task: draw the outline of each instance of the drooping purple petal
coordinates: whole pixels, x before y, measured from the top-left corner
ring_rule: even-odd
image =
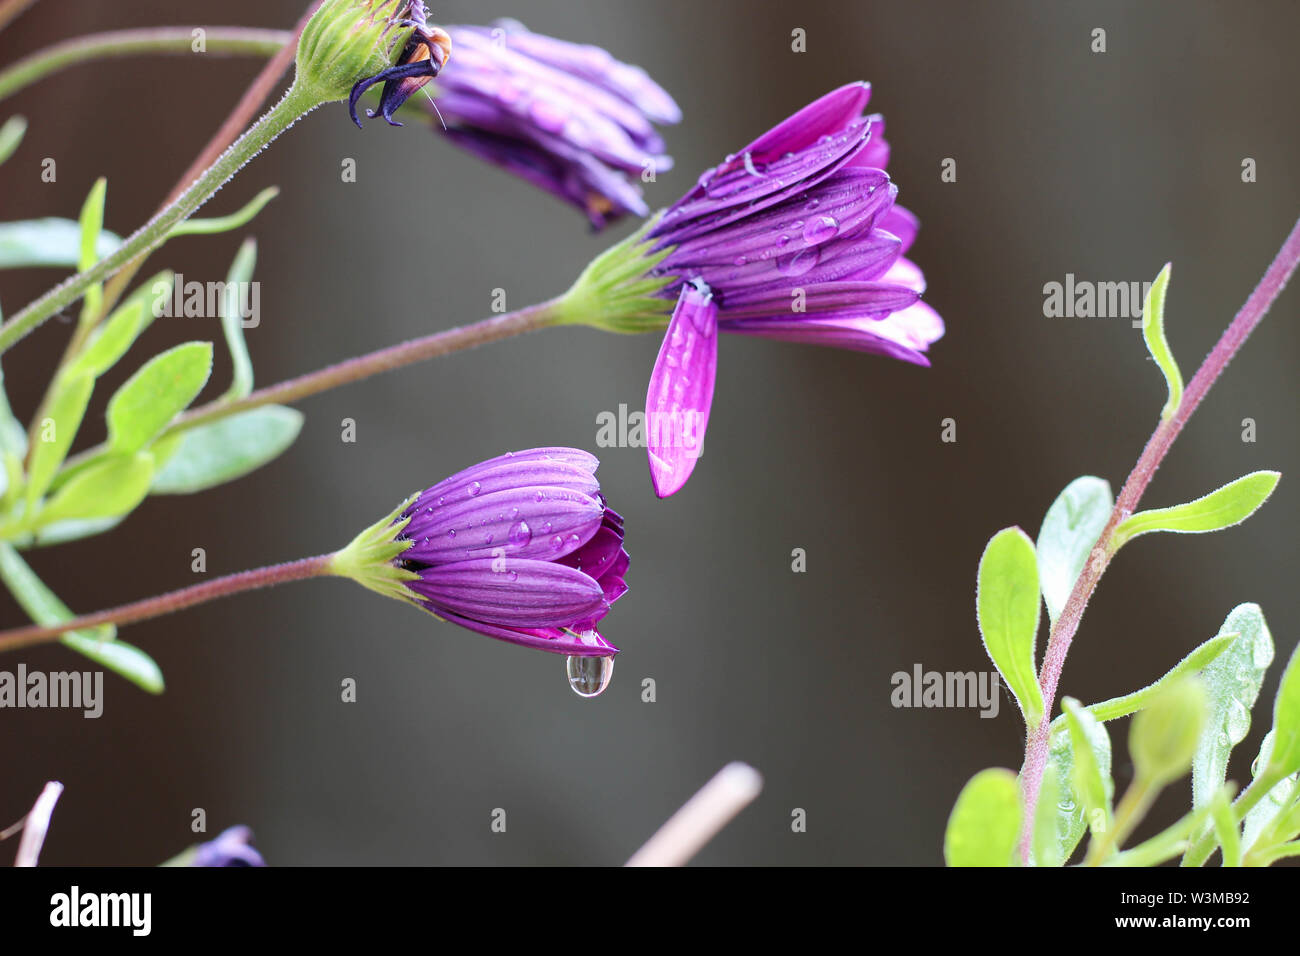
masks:
[[[709,289],[701,283],[688,283],[683,288],[667,330],[650,380],[646,403],[646,424],[648,435],[648,452],[653,485],[659,498],[669,497],[684,485],[701,453],[713,395],[717,360],[717,306]]]

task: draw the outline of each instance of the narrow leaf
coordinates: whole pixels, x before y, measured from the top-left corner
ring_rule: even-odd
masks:
[[[260,192],[248,203],[238,211],[227,216],[203,219],[199,218],[186,220],[174,227],[170,234],[172,238],[189,235],[207,235],[223,233],[242,227],[250,221],[273,199],[280,193],[278,187],[268,187]]]
[[[179,444],[155,477],[152,489],[153,494],[188,494],[204,490],[241,477],[274,459],[292,444],[302,427],[303,417],[297,410],[281,406],[266,406],[181,432]]]
[[[1242,477],[1199,499],[1173,507],[1136,513],[1120,524],[1114,534],[1112,548],[1117,549],[1136,536],[1155,531],[1167,531],[1181,533],[1201,533],[1215,531],[1238,524],[1243,521],[1262,505],[1272,492],[1280,477],[1280,472],[1260,471]]]
[[[27,128],[27,122],[23,116],[13,116],[0,127],[0,164],[6,162],[13,154],[21,143]]]
[[[0,223],[0,268],[53,267],[76,268],[80,258],[81,227],[77,222],[59,217],[35,220]],[[121,245],[121,239],[112,233],[105,231],[100,234],[96,249],[96,256],[101,259],[115,251]]]
[[[1293,773],[1274,785],[1256,805],[1249,810],[1244,820],[1242,843],[1248,852],[1254,849],[1260,837],[1296,799],[1300,794],[1297,784],[1300,779],[1300,774]],[[1253,778],[1259,778],[1269,766],[1272,754],[1274,734],[1271,730],[1263,739],[1256,759],[1252,765]],[[1281,840],[1290,839],[1291,834],[1281,834]]]
[[[1033,542],[1018,528],[1007,528],[991,538],[980,560],[977,582],[977,618],[986,650],[1019,704],[1027,726],[1035,726],[1043,715],[1043,701],[1036,674],[1035,659],[1035,643],[1040,610],[1037,564]]]
[[[1044,774],[1055,778],[1060,796],[1056,808],[1056,828],[1060,855],[1063,860],[1069,860],[1092,821],[1086,815],[1085,801],[1076,792],[1075,769],[1076,759],[1075,750],[1066,715],[1062,714],[1053,721],[1049,741],[1048,764]],[[1114,784],[1111,776],[1112,748],[1109,736],[1102,722],[1083,716],[1078,723],[1085,734],[1092,763],[1103,780],[1106,806],[1113,802]]]
[[[1059,616],[1109,517],[1114,501],[1110,486],[1105,480],[1089,475],[1074,480],[1059,495],[1046,514],[1036,544],[1038,569],[1043,596],[1051,621]]]
[[[1148,349],[1163,373],[1168,387],[1168,398],[1161,414],[1162,419],[1168,420],[1180,405],[1183,391],[1183,382],[1181,373],[1168,345],[1164,329],[1164,303],[1172,265],[1167,263],[1153,282],[1143,309],[1143,334]]]
[[[29,512],[49,486],[51,480],[65,458],[79,428],[93,389],[94,380],[90,376],[82,374],[65,376],[61,375],[52,395],[45,419],[35,425],[35,444],[31,451],[28,470],[27,503]]]
[[[131,346],[146,324],[146,314],[143,301],[135,299],[116,309],[70,367],[72,373],[83,373],[97,377],[113,367]]]
[[[1112,815],[1111,800],[1114,785],[1109,775],[1109,766],[1103,774],[1100,761],[1101,754],[1093,749],[1093,741],[1097,739],[1098,732],[1105,734],[1105,730],[1094,717],[1081,708],[1077,700],[1066,697],[1063,701],[1065,721],[1070,737],[1073,760],[1071,775],[1072,788],[1082,806],[1087,824],[1096,836],[1109,829]],[[1105,750],[1105,757],[1109,760],[1109,741]]]
[[[1218,657],[1239,636],[1233,632],[1218,635],[1200,645],[1161,678],[1146,687],[1124,696],[1113,698],[1090,706],[1086,709],[1099,720],[1108,721],[1135,713],[1147,706],[1160,691],[1181,677],[1197,673]]]
[[[153,456],[146,452],[139,452],[131,455],[115,456],[81,472],[58,492],[37,515],[38,527],[58,521],[104,519],[122,516],[134,509],[147,494],[154,474]]]
[[[950,867],[1005,867],[1012,866],[1021,818],[1019,786],[1015,774],[1006,769],[992,768],[977,773],[961,791],[948,822],[944,843],[945,860]]]
[[[1241,835],[1230,802],[1222,788],[1210,802],[1210,815],[1213,827],[1222,850],[1223,867],[1236,868],[1242,866],[1242,850]]]
[[[243,398],[251,392],[253,384],[253,369],[244,335],[241,291],[251,283],[257,255],[256,241],[250,238],[242,244],[230,267],[223,304],[222,322],[225,339],[231,356],[233,368],[233,381],[223,398],[230,399]]]
[[[162,431],[173,418],[190,404],[203,388],[211,371],[213,350],[209,342],[189,342],[157,355],[131,377],[109,401],[106,415],[108,424],[109,448],[114,453],[129,454],[142,448]]]
[[[1273,742],[1268,768],[1273,775],[1286,776],[1300,771],[1300,644],[1291,656],[1281,678],[1274,705]]]
[[[77,266],[78,271],[85,271],[92,267],[98,259],[97,250],[98,240],[103,228],[106,197],[106,179],[101,177],[93,185],[83,205],[79,220],[80,232],[79,255]],[[95,284],[87,288],[83,298],[82,317],[83,322],[89,316],[98,314],[102,299],[102,284]]]
[[[11,454],[21,460],[27,454],[28,442],[27,433],[12,411],[4,384],[4,373],[0,369],[0,452]]]
[[[94,629],[70,632],[59,638],[62,643],[118,674],[150,693],[159,694],[165,689],[161,669],[147,654],[131,645],[115,640],[115,629],[111,624]],[[43,626],[54,626],[75,616],[34,573],[14,548],[0,541],[0,577],[32,620]]]

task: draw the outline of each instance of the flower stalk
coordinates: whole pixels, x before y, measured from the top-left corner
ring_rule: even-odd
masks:
[[[1159,423],[1119,494],[1109,518],[1059,617],[1052,625],[1039,677],[1046,715],[1050,715],[1066,656],[1088,603],[1117,548],[1114,539],[1116,528],[1136,511],[1142,497],[1177,436],[1224,369],[1264,317],[1300,263],[1300,221],[1296,223],[1263,277],[1189,382],[1173,415]],[[1029,733],[1021,774],[1024,799],[1024,815],[1019,850],[1022,861],[1028,863],[1032,847],[1033,825],[1049,751],[1050,720],[1045,719]]]

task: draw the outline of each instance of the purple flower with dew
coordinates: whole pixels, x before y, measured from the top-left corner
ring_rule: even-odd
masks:
[[[619,650],[603,638],[595,627],[627,589],[625,577],[629,565],[621,516],[608,507],[595,475],[599,459],[578,449],[554,447],[512,453],[473,466],[420,493],[401,510],[396,521],[398,543],[406,543],[396,562],[412,576],[404,582],[416,603],[443,620],[498,639],[576,658],[611,658]]]
[[[928,366],[925,350],[945,332],[941,317],[919,299],[926,285],[920,269],[904,256],[919,230],[916,217],[894,203],[897,191],[884,170],[890,154],[881,117],[861,115],[871,93],[868,83],[854,83],[833,91],[799,111],[702,176],[696,186],[654,223],[645,237],[652,252],[661,255],[650,274],[670,280],[658,293],[677,300],[649,385],[646,408],[651,476],[657,495],[665,498],[683,487],[699,455],[713,393],[719,331],[854,349]]]
[[[466,26],[447,27],[456,51],[456,63],[438,77],[436,108],[431,100],[429,110],[440,115],[445,134],[457,145],[582,209],[597,230],[625,213],[644,217],[649,212],[636,181],[644,172],[664,172],[673,166],[654,124],[675,124],[682,116],[674,100],[641,69],[621,62],[599,47],[572,43],[529,31],[514,21],[499,21],[494,27]]]
[[[247,826],[240,825],[228,828],[211,841],[201,844],[194,848],[194,853],[190,865],[194,867],[262,867],[266,865],[258,851],[251,846],[252,832]]]

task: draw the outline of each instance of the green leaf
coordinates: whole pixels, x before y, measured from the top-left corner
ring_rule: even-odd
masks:
[[[1059,825],[1061,798],[1059,778],[1055,773],[1045,772],[1041,782],[1035,816],[1032,850],[1032,865],[1037,867],[1054,868],[1062,866],[1065,861],[1059,835]]]
[[[976,774],[961,791],[948,821],[944,843],[946,865],[953,867],[1005,867],[1013,864],[1021,817],[1020,793],[1016,775],[1007,769],[991,768]]]
[[[1033,542],[1018,528],[1006,528],[991,539],[980,560],[977,582],[977,617],[985,648],[1020,707],[1027,726],[1035,726],[1043,715],[1043,700],[1037,680],[1035,664],[1035,642],[1040,612],[1038,574]]]
[[[109,401],[106,415],[108,424],[108,446],[113,453],[129,454],[145,446],[197,397],[210,375],[213,351],[210,342],[190,342],[178,346],[154,357],[130,378]]]
[[[1300,795],[1300,790],[1297,786],[1300,781],[1300,774],[1292,773],[1273,786],[1257,804],[1249,810],[1244,820],[1242,843],[1247,851],[1253,850],[1260,837]],[[1263,739],[1256,759],[1252,765],[1253,778],[1259,778],[1270,765],[1274,735],[1271,730]],[[1282,833],[1281,840],[1289,840],[1295,834]]]
[[[1201,829],[1209,814],[1211,807],[1207,806],[1189,813],[1164,831],[1136,846],[1111,856],[1100,865],[1110,867],[1152,867],[1157,866],[1182,854],[1187,849],[1190,836]],[[1231,787],[1224,787],[1223,792],[1225,800],[1231,796]]]
[[[274,459],[292,444],[302,427],[303,417],[297,410],[281,406],[266,406],[181,432],[179,446],[155,477],[152,489],[153,494],[188,494],[204,490],[241,477]]]
[[[93,519],[76,519],[53,522],[38,529],[30,542],[37,546],[51,546],[101,534],[115,527],[125,519],[126,515],[119,515],[114,517]]]
[[[115,365],[134,342],[146,324],[146,314],[143,302],[135,298],[116,309],[75,361],[69,367],[72,374],[82,373],[98,377]]]
[[[1192,763],[1193,808],[1207,807],[1225,781],[1228,762],[1233,748],[1248,734],[1252,710],[1267,669],[1274,657],[1274,644],[1260,608],[1254,604],[1243,604],[1232,610],[1220,628],[1220,635],[1237,635],[1221,653],[1201,671],[1200,677],[1207,692],[1207,717]]]
[[[1036,544],[1038,570],[1044,599],[1051,621],[1059,616],[1107,521],[1114,504],[1111,488],[1105,480],[1090,475],[1074,479],[1059,495],[1046,514]]]
[[[172,229],[170,237],[178,237],[188,235],[207,235],[223,233],[242,227],[250,221],[273,199],[280,193],[278,187],[268,187],[260,192],[253,199],[237,212],[223,217],[185,220]]]
[[[103,228],[106,194],[106,179],[101,177],[93,185],[83,205],[79,221],[80,232],[79,255],[77,266],[79,273],[90,269],[98,260],[97,249],[98,240]],[[89,316],[98,314],[102,299],[102,284],[95,284],[87,288],[83,301],[82,314],[83,322]]]
[[[1115,531],[1111,546],[1114,551],[1136,536],[1155,531],[1167,531],[1181,533],[1201,533],[1215,531],[1238,524],[1243,521],[1262,505],[1272,492],[1280,477],[1280,473],[1275,471],[1259,471],[1242,477],[1199,499],[1173,507],[1136,513],[1120,524]]]
[[[1213,827],[1222,850],[1223,866],[1233,868],[1242,867],[1242,848],[1241,835],[1229,800],[1222,788],[1210,802],[1210,815]]]
[[[1197,677],[1184,677],[1162,689],[1146,708],[1136,714],[1130,725],[1129,750],[1135,769],[1135,777],[1155,786],[1163,787],[1186,772],[1197,752],[1201,731],[1205,727],[1208,708],[1206,691]]]
[[[62,643],[118,674],[150,693],[159,694],[165,689],[161,669],[147,654],[131,645],[115,640],[115,628],[110,624],[95,629],[70,632],[60,638]],[[76,616],[40,580],[12,546],[0,541],[0,577],[32,620],[43,626],[53,626]]]
[[[1149,292],[1143,311],[1143,334],[1148,349],[1163,373],[1168,387],[1168,398],[1161,414],[1162,419],[1168,420],[1178,408],[1183,394],[1183,382],[1181,373],[1168,345],[1164,329],[1164,302],[1171,271],[1171,264],[1167,263],[1155,279]]]
[[[1132,714],[1146,707],[1161,690],[1182,677],[1198,673],[1230,646],[1238,636],[1235,632],[1218,635],[1200,645],[1161,678],[1138,691],[1089,706],[1088,711],[1099,720],[1108,721]]]
[[[12,411],[4,384],[4,373],[0,369],[0,453],[12,454],[21,460],[27,454],[28,442],[27,433]]]
[[[1086,815],[1085,801],[1076,793],[1075,750],[1066,715],[1062,714],[1053,721],[1049,741],[1048,764],[1044,774],[1057,780],[1057,790],[1060,795],[1056,808],[1056,829],[1059,854],[1062,860],[1069,860],[1091,822]],[[1084,758],[1096,768],[1103,781],[1106,806],[1113,801],[1114,785],[1111,775],[1112,759],[1112,745],[1108,734],[1102,722],[1089,718],[1084,711],[1078,722],[1086,737],[1091,760]]]
[[[233,371],[233,382],[222,398],[237,399],[245,397],[251,392],[253,384],[253,368],[245,340],[239,293],[231,294],[229,290],[241,290],[251,282],[257,255],[256,241],[250,238],[242,244],[231,265],[227,278],[227,293],[224,297],[222,321],[224,335],[232,359]]]
[[[1093,741],[1106,732],[1096,718],[1081,708],[1077,700],[1066,698],[1062,702],[1066,725],[1070,738],[1073,763],[1071,774],[1072,787],[1084,812],[1085,819],[1095,836],[1109,829],[1112,817],[1111,799],[1114,786],[1109,773],[1109,764],[1103,774],[1098,754],[1093,748]],[[1108,735],[1104,755],[1109,763],[1109,740]]]
[[[46,218],[37,220],[0,223],[0,268],[53,267],[75,268],[80,260],[81,229],[79,223],[63,218]],[[96,257],[102,259],[116,250],[121,245],[121,239],[112,233],[105,231],[100,234],[96,247]]]
[[[26,497],[29,513],[48,487],[55,473],[64,460],[79,428],[92,392],[94,381],[91,376],[83,375],[61,375],[53,391],[45,419],[36,424],[35,434],[36,442],[30,454]]]
[[[1274,705],[1273,742],[1272,750],[1267,767],[1272,775],[1287,776],[1300,770],[1300,646],[1296,647],[1290,658],[1281,678]]]
[[[133,510],[147,494],[154,474],[153,456],[147,452],[139,452],[129,455],[113,456],[81,472],[61,489],[37,515],[37,528],[58,521],[104,519],[122,516]]]
[[[23,116],[13,116],[0,127],[0,164],[6,162],[18,148],[25,134],[28,124]]]

